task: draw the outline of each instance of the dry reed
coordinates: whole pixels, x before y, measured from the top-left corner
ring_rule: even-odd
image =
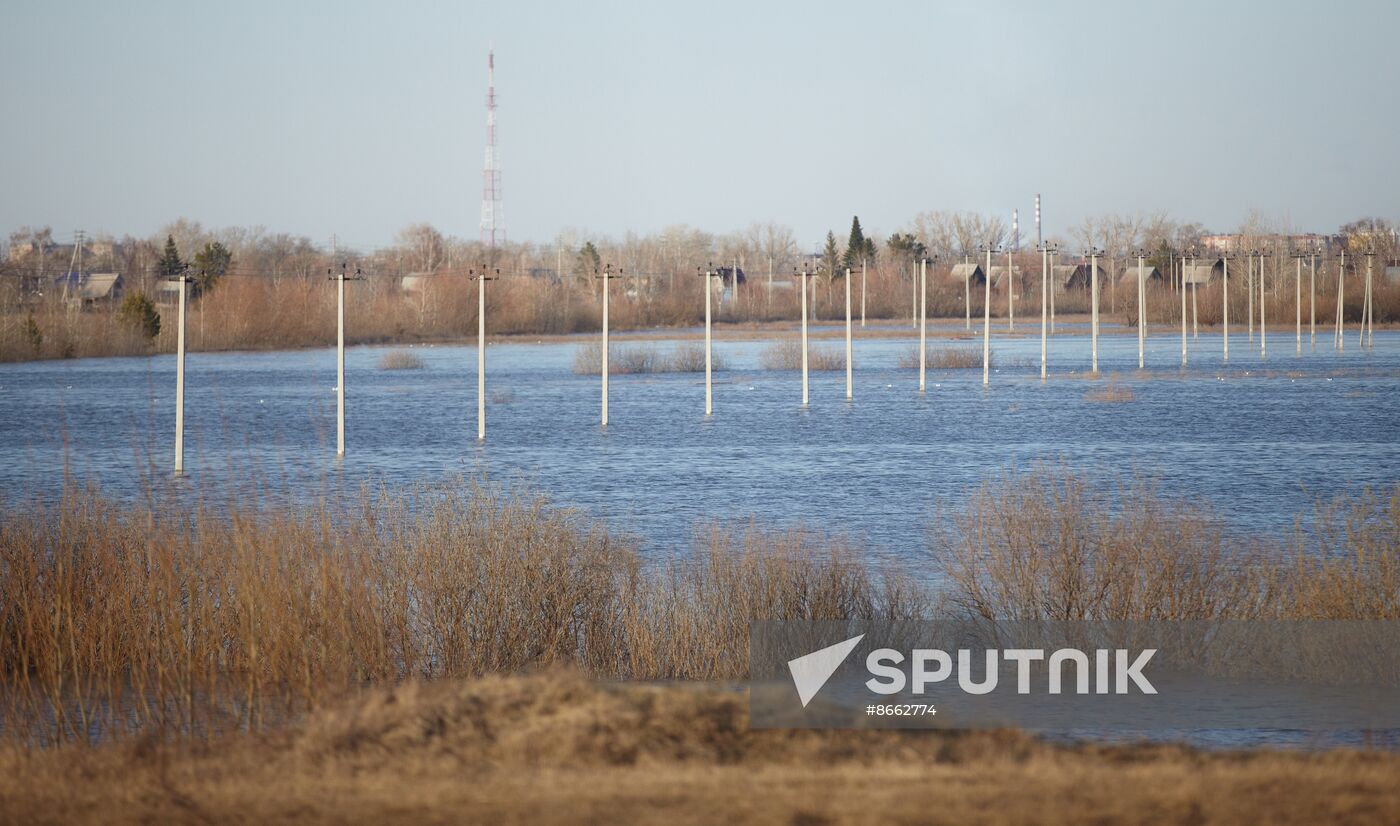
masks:
[[[411,370],[424,369],[426,365],[425,361],[417,354],[401,350],[394,350],[384,354],[378,363],[378,370]]]

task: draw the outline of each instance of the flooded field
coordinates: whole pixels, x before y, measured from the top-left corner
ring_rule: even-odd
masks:
[[[1075,470],[1114,495],[1117,481],[1139,473],[1157,479],[1163,493],[1201,502],[1239,533],[1281,533],[1318,498],[1400,480],[1400,333],[1381,332],[1367,351],[1349,334],[1344,354],[1333,351],[1330,330],[1295,355],[1293,331],[1270,333],[1267,359],[1242,331],[1232,332],[1230,363],[1222,363],[1219,334],[1191,339],[1189,367],[1182,369],[1178,335],[1150,336],[1146,372],[1138,372],[1136,337],[1101,337],[1101,378],[1089,378],[1089,340],[1078,331],[1052,339],[1049,381],[1040,381],[1038,328],[1028,325],[1022,338],[994,337],[991,387],[982,387],[980,368],[930,370],[926,394],[917,393],[917,371],[900,367],[915,338],[856,340],[854,401],[846,402],[843,371],[812,373],[811,406],[801,409],[798,371],[760,369],[767,341],[715,342],[728,369],[716,375],[714,416],[706,420],[701,372],[613,376],[610,427],[599,428],[599,379],[572,372],[576,350],[597,337],[556,344],[507,343],[488,347],[488,440],[475,439],[475,348],[458,346],[417,347],[423,369],[380,370],[386,348],[360,347],[347,350],[347,457],[335,458],[335,351],[191,354],[187,361],[186,473],[177,490],[214,501],[254,478],[276,496],[307,497],[373,482],[430,484],[462,476],[527,486],[640,535],[649,554],[682,550],[706,520],[747,520],[848,535],[884,558],[916,559],[941,503],[956,503],[972,487],[1004,470],[1050,462]],[[59,493],[66,479],[96,483],[115,498],[138,496],[169,481],[173,432],[174,358],[69,360],[0,366],[0,490],[8,501]],[[978,340],[930,340],[931,348],[981,348]],[[618,344],[672,350],[676,341]],[[836,351],[842,342],[828,338],[811,346]]]

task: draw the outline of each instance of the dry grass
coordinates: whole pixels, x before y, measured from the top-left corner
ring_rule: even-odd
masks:
[[[368,682],[478,675],[566,663],[605,678],[727,680],[747,675],[747,628],[754,619],[914,618],[949,612],[992,618],[1111,619],[1287,618],[1400,619],[1400,486],[1386,498],[1369,494],[1321,506],[1318,517],[1288,536],[1246,544],[1225,541],[1219,525],[1198,503],[1172,500],[1140,480],[1116,490],[1090,490],[1074,476],[1041,470],[991,482],[942,519],[933,550],[949,585],[937,590],[868,563],[861,548],[805,533],[713,528],[698,535],[690,554],[670,564],[645,567],[633,541],[535,498],[464,485],[286,509],[246,506],[188,511],[114,505],[91,492],[71,492],[58,503],[3,512],[0,528],[0,705],[6,736],[38,742],[69,741],[153,731],[198,738],[233,729],[257,729],[290,713],[321,706]]]
[[[1002,619],[1103,620],[1140,619],[1400,619],[1400,484],[1386,496],[1368,493],[1319,504],[1316,516],[1283,537],[1227,541],[1219,522],[1202,503],[1165,497],[1148,480],[1136,479],[1110,489],[1091,490],[1083,480],[1066,473],[1043,469],[990,482],[975,492],[961,509],[942,520],[933,548],[952,584],[944,595],[951,607],[965,615]]]
[[[426,365],[425,361],[417,354],[401,350],[394,350],[384,354],[378,363],[378,369],[383,370],[413,370],[424,369]]]
[[[800,340],[783,340],[769,345],[760,353],[760,363],[764,370],[800,370],[802,366],[802,350]],[[845,356],[841,351],[833,347],[814,346],[809,343],[808,352],[808,370],[813,371],[832,371],[845,369]]]
[[[926,366],[930,369],[969,369],[982,367],[982,353],[980,349],[968,347],[933,347],[926,350]],[[898,359],[898,366],[902,369],[917,369],[919,365],[919,352],[917,344],[900,353]],[[996,358],[990,357],[990,365],[996,366]]]
[[[1356,751],[1205,753],[1174,746],[1052,746],[1006,731],[955,733],[844,730],[770,731],[749,729],[743,694],[671,687],[602,687],[574,672],[556,671],[535,676],[408,683],[376,690],[320,712],[274,736],[229,736],[215,750],[148,741],[41,752],[0,751],[0,819],[30,823],[358,822],[711,823],[861,824],[870,822],[1040,824],[1242,824],[1395,823],[1400,817],[1400,756]]]
[[[1091,389],[1084,394],[1083,398],[1087,401],[1097,403],[1126,403],[1134,401],[1135,397],[1131,388],[1123,385],[1110,384]]]
[[[71,493],[59,505],[6,512],[0,526],[0,698],[6,736],[39,742],[69,741],[147,731],[201,737],[233,729],[258,729],[291,713],[321,705],[365,683],[513,671],[567,662],[599,676],[631,679],[743,677],[747,669],[747,630],[750,620],[909,614],[923,610],[915,588],[862,564],[853,550],[791,534],[709,532],[700,538],[690,559],[645,571],[633,541],[536,499],[463,486],[283,510],[242,507],[189,513],[114,506],[91,493]]]
[[[682,342],[670,353],[664,354],[652,343],[627,344],[614,344],[610,342],[609,351],[609,375],[681,372],[703,372],[705,368],[705,355],[703,345],[690,342]],[[572,370],[576,375],[600,375],[602,368],[602,343],[594,341],[579,346],[575,352]],[[718,353],[711,351],[712,370],[718,371],[728,369],[725,361]]]

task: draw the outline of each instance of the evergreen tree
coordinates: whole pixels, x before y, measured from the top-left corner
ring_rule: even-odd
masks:
[[[842,262],[842,255],[833,231],[829,231],[827,236],[822,258],[822,267],[826,272],[828,281],[832,280],[841,275],[840,270]]]
[[[844,259],[844,267],[854,271],[860,269],[862,258],[867,255],[868,249],[867,240],[863,233],[858,217],[854,215]]]
[[[221,277],[228,273],[232,258],[231,251],[220,242],[215,241],[206,244],[202,251],[196,254],[193,264],[196,271],[195,293],[199,294],[213,287]],[[169,254],[169,246],[166,253]]]
[[[118,318],[122,323],[138,332],[149,340],[155,339],[159,334],[161,327],[161,320],[153,302],[142,291],[135,291],[126,296],[118,312]]]
[[[590,241],[585,243],[580,249],[577,255],[574,268],[575,275],[581,278],[590,279],[601,269],[601,258],[594,244]]]
[[[174,278],[180,275],[184,270],[185,265],[180,257],[172,235],[168,235],[163,254],[156,264],[157,275],[163,278]]]

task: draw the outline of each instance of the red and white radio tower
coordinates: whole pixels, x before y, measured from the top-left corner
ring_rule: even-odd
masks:
[[[497,244],[505,242],[505,231],[503,211],[503,196],[501,184],[501,173],[497,151],[496,122],[495,118],[496,102],[494,87],[494,50],[488,52],[488,90],[486,98],[487,117],[486,122],[487,131],[483,175],[483,192],[480,229],[481,242],[485,245],[493,260]]]

